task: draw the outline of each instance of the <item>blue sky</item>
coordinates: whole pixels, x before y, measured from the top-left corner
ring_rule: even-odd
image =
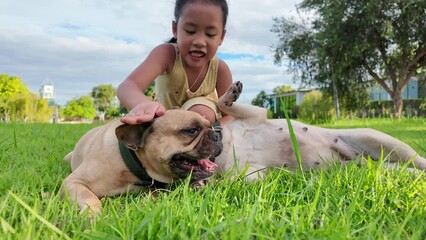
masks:
[[[46,80],[54,83],[57,103],[64,105],[73,98],[88,94],[94,86],[101,84],[111,84],[116,87],[142,62],[153,47],[171,38],[171,24],[174,4],[174,0],[56,0],[0,0],[0,73],[20,77],[32,92],[36,92]],[[249,103],[263,89],[269,94],[275,86],[286,84],[298,88],[284,67],[274,66],[272,57],[271,46],[277,39],[270,31],[273,23],[272,17],[298,17],[294,6],[301,0],[267,0],[263,1],[251,0],[229,0],[230,10],[225,40],[218,52],[218,56],[225,60],[233,73],[233,79],[244,82],[244,92],[239,100]]]

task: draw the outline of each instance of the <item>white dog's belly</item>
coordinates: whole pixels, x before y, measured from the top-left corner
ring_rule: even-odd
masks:
[[[286,120],[282,119],[278,119],[268,120],[258,125],[252,126],[241,120],[237,119],[227,124],[223,128],[223,139],[224,149],[221,155],[216,158],[220,173],[224,173],[233,169],[241,171],[248,167],[249,169],[254,171],[266,168],[277,168],[284,167],[290,169],[294,169],[298,168],[298,163],[292,145],[288,127]],[[309,125],[296,121],[291,121],[301,156],[301,161],[303,169],[317,168],[324,166],[328,166],[331,162],[336,161],[343,163],[348,163],[348,161],[357,159],[360,155],[367,154],[377,159],[380,154],[381,144],[390,149],[394,149],[393,146],[386,146],[393,142],[399,147],[401,153],[401,143],[389,136],[371,129],[341,130],[331,129],[327,129]],[[407,156],[413,156],[415,152],[408,152]]]
[[[216,160],[221,172],[226,172],[236,167],[241,170],[248,166],[257,169],[269,167],[284,167],[292,169],[297,168],[298,164],[292,146],[288,128],[286,121],[281,119],[269,120],[256,126],[250,126],[240,120],[236,120],[224,126],[223,135],[224,151]],[[320,128],[306,125],[298,122],[292,122],[293,127],[296,134],[298,143],[303,160],[303,167],[306,168],[316,167],[332,160],[334,151],[330,146],[333,142],[333,136],[326,133]]]

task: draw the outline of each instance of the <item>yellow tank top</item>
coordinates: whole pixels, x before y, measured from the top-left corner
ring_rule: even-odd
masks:
[[[187,101],[195,97],[206,97],[216,102],[218,98],[216,90],[216,83],[219,60],[216,56],[210,61],[206,75],[196,92],[192,92],[189,90],[188,81],[181,57],[178,51],[176,44],[173,44],[176,54],[176,59],[172,71],[168,74],[166,73],[160,76],[155,79],[155,101],[160,102],[167,110],[176,107],[180,107]]]

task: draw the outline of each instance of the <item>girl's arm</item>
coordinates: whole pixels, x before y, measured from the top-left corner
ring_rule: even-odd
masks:
[[[216,90],[219,98],[226,93],[226,92],[232,83],[233,81],[231,72],[228,66],[224,61],[220,59],[218,69],[216,85]],[[225,123],[231,119],[231,117],[226,115],[222,112],[222,119],[220,119],[221,124]]]
[[[219,98],[224,94],[225,94],[228,89],[232,83],[233,81],[231,72],[228,66],[224,61],[220,59],[219,62],[217,77],[216,86],[216,90]]]
[[[156,116],[160,116],[164,114],[165,108],[159,103],[151,101],[144,93],[147,88],[155,79],[157,77],[165,72],[169,72],[172,68],[174,63],[175,55],[174,47],[170,44],[161,44],[153,49],[145,60],[121,83],[117,89],[117,95],[121,103],[129,112],[127,116],[121,118],[122,123],[135,124],[150,121]]]

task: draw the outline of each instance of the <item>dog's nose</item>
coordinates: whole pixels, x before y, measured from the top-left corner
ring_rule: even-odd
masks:
[[[221,137],[222,137],[220,132],[212,131],[210,131],[208,135],[208,136],[212,141],[216,142],[221,141]]]

